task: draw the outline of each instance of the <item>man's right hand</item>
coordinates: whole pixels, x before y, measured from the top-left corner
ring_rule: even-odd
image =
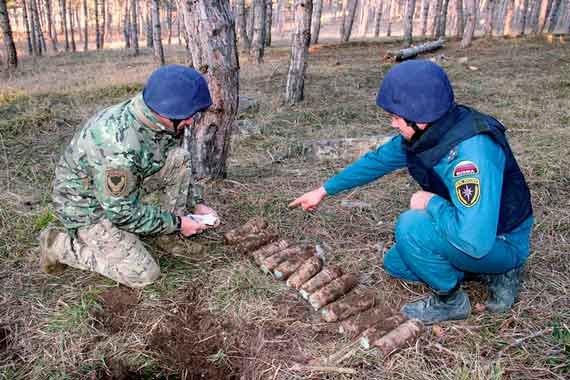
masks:
[[[194,235],[200,233],[209,227],[201,223],[195,221],[188,217],[182,216],[181,219],[181,226],[180,233],[184,236],[186,237]]]
[[[288,205],[289,209],[295,207],[299,205],[306,211],[313,211],[318,205],[327,195],[327,193],[323,186],[322,186],[314,190],[304,194],[296,199]]]

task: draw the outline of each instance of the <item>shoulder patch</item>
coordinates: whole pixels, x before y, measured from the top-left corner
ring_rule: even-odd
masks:
[[[129,172],[125,170],[115,169],[108,169],[105,174],[105,189],[108,195],[115,196],[125,196],[128,192],[129,185],[128,181],[131,176]]]
[[[458,155],[458,147],[456,144],[449,152],[448,157],[448,161],[453,161]]]
[[[461,204],[467,207],[471,207],[475,205],[479,200],[480,196],[480,180],[477,178],[466,178],[458,180],[455,184],[455,188],[457,197]]]
[[[479,170],[477,165],[474,162],[470,161],[461,161],[454,167],[453,172],[453,176],[454,178],[466,176],[470,175],[479,174]]]

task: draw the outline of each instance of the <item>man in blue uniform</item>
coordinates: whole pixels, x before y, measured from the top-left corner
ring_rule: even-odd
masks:
[[[411,197],[409,210],[400,215],[395,230],[396,244],[386,253],[384,266],[388,273],[403,280],[426,283],[434,292],[433,296],[404,306],[401,311],[408,317],[430,322],[465,319],[471,312],[470,300],[460,285],[466,274],[477,274],[489,284],[489,298],[486,305],[490,312],[503,312],[511,308],[517,296],[523,267],[529,254],[530,233],[533,222],[531,201],[528,187],[506,139],[504,126],[498,120],[455,102],[452,88],[444,69],[429,61],[417,60],[398,64],[387,73],[381,85],[376,103],[391,115],[391,125],[399,131],[399,135],[378,149],[367,154],[330,179],[321,187],[303,195],[292,202],[290,208],[299,205],[306,210],[313,210],[327,196],[369,183],[397,169],[405,167],[422,188]]]

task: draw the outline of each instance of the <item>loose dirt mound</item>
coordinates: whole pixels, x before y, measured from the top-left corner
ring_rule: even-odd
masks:
[[[129,322],[129,315],[134,306],[138,304],[138,296],[136,291],[125,287],[120,287],[116,288],[113,288],[100,295],[99,299],[102,306],[102,309],[95,312],[95,318],[99,321],[113,334],[120,332]]]

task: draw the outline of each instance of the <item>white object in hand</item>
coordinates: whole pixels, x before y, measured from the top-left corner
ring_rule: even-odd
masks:
[[[216,215],[212,214],[203,214],[205,215],[197,214],[189,214],[188,217],[197,222],[207,225],[215,225],[219,219]]]

